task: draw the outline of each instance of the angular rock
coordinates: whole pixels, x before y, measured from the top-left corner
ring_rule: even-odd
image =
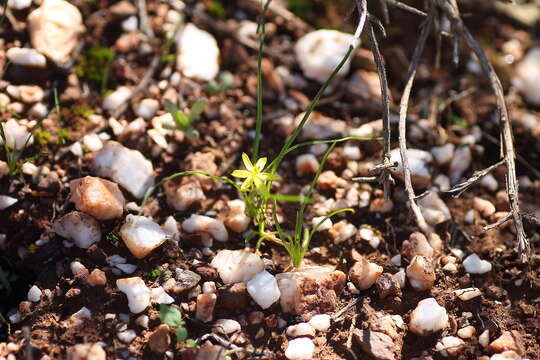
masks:
[[[455,289],[454,293],[460,300],[464,301],[468,301],[472,299],[482,295],[482,292],[477,288],[472,287],[474,288],[468,288],[456,290]]]
[[[336,223],[329,229],[328,234],[335,244],[339,244],[351,238],[355,235],[357,231],[356,227],[345,220],[342,220]]]
[[[430,165],[434,159],[431,153],[417,149],[408,149],[407,153],[409,165],[411,172],[411,180],[414,186],[420,189],[424,189],[428,187],[431,181],[432,173],[431,175]],[[393,149],[390,153],[390,158],[391,162],[398,162],[398,167],[393,171],[395,175],[403,180],[404,172],[401,160],[399,149]]]
[[[237,321],[230,319],[218,319],[213,326],[214,331],[222,334],[229,335],[233,333],[241,330],[241,325]]]
[[[262,271],[256,275],[250,280],[247,283],[247,290],[255,302],[263,309],[267,309],[274,303],[279,300],[281,294],[278,286],[277,281],[273,275],[266,271]]]
[[[324,267],[304,267],[285,273],[277,274],[276,277],[281,294],[280,302],[283,312],[296,315],[302,315],[305,319],[309,319],[313,313],[330,312],[336,309],[339,303],[339,296],[345,285],[346,281],[346,276],[343,272]]]
[[[368,261],[363,257],[353,265],[349,271],[349,278],[359,290],[365,290],[369,288],[376,282],[378,278],[383,272],[383,268],[376,264]]]
[[[448,326],[448,316],[445,308],[439,305],[434,298],[427,298],[420,301],[415,309],[411,313],[409,324],[409,329],[414,333],[421,336],[425,336],[443,329]]]
[[[166,239],[166,233],[161,228],[161,227],[150,219],[143,216],[138,216],[130,214],[126,217],[126,220],[120,229],[119,233],[124,243],[136,258],[141,259],[145,257],[162,244]]]
[[[428,290],[432,288],[435,282],[436,278],[433,265],[432,260],[423,256],[418,255],[415,256],[406,270],[407,276],[412,287],[417,291],[423,291]]]
[[[126,202],[117,184],[113,182],[99,178],[87,176],[87,177],[69,181],[71,201],[73,201],[77,210],[84,212],[100,220],[106,220],[120,218],[123,213],[123,208]]]
[[[445,336],[436,344],[435,348],[442,356],[447,357],[452,356],[450,357],[455,357],[462,351],[465,344],[460,338],[452,336]]]
[[[139,199],[143,197],[148,188],[154,184],[153,164],[148,160],[137,150],[130,150],[119,143],[114,141],[108,141],[101,150],[96,153],[92,162],[92,167],[98,176],[109,178],[123,187],[134,196]]]
[[[67,360],[106,360],[106,353],[100,344],[96,343],[87,343],[83,344],[79,344],[69,347],[67,351]]]
[[[240,199],[236,199],[227,202],[228,207],[229,211],[225,220],[225,225],[230,229],[238,233],[241,233],[247,230],[252,220],[246,215],[246,205],[244,201]]]
[[[306,77],[316,80],[321,83],[327,80],[330,75],[341,61],[349,49],[354,39],[353,35],[333,30],[316,30],[305,35],[297,41],[294,50],[301,69]],[[349,71],[350,65],[350,57],[338,73],[338,75],[344,75]]]
[[[179,292],[191,289],[195,287],[199,282],[201,280],[201,276],[196,273],[192,271],[179,268],[178,267],[175,271],[176,286],[181,288]]]
[[[519,334],[515,331],[503,331],[500,337],[491,342],[488,346],[486,350],[491,353],[501,353],[507,351],[513,351],[519,354],[523,354],[523,348],[520,339]]]
[[[45,94],[42,88],[38,86],[32,85],[22,85],[18,86],[10,85],[6,87],[6,92],[13,98],[27,104],[31,104],[42,101]]]
[[[204,322],[210,322],[213,318],[213,314],[217,298],[216,294],[210,293],[205,294],[201,294],[197,296],[196,305],[196,314],[195,316],[197,320]]]
[[[289,341],[287,348],[285,351],[285,358],[292,360],[307,360],[312,359],[314,350],[315,350],[315,346],[312,340],[305,337],[294,339]]]
[[[389,296],[401,296],[402,293],[399,281],[391,274],[387,273],[383,273],[382,275],[378,277],[375,284],[377,289],[378,294],[381,299],[385,298]]]
[[[199,182],[195,181],[191,182],[178,186],[172,181],[169,181],[164,184],[164,187],[166,196],[167,204],[176,210],[180,211],[184,211],[193,205],[202,203],[201,202],[206,199],[206,198]]]
[[[467,273],[474,274],[483,274],[491,271],[492,267],[491,263],[485,260],[480,259],[477,254],[473,253],[463,260],[463,264]]]
[[[246,286],[244,282],[239,282],[237,283],[224,285],[218,289],[218,306],[228,310],[237,311],[241,311],[245,309],[249,304],[249,298]]]
[[[422,233],[418,232],[414,232],[408,237],[410,238],[402,243],[401,253],[406,257],[411,260],[417,255],[423,256],[427,258],[433,258],[434,251],[427,239]]]
[[[315,335],[315,329],[308,323],[303,322],[288,327],[286,331],[287,336],[292,338],[303,337],[314,337]]]
[[[116,280],[116,284],[118,288],[121,292],[125,293],[128,299],[128,304],[129,308],[132,313],[140,313],[144,311],[150,304],[151,295],[151,291],[140,277],[133,277],[131,278],[125,278]]]
[[[246,282],[252,279],[257,274],[264,270],[264,262],[259,256],[246,250],[220,250],[211,262],[211,266],[217,269],[224,284],[229,284],[239,282]]]
[[[213,239],[222,242],[228,241],[228,233],[226,229],[224,224],[219,220],[206,216],[193,214],[190,218],[186,219],[182,224],[182,229],[187,232],[192,233],[197,233],[202,232],[211,235]]]
[[[451,220],[451,215],[449,210],[445,203],[435,192],[432,192],[427,195],[417,200],[418,205],[425,219],[428,224],[434,226],[449,220]]]
[[[35,49],[57,63],[65,63],[77,44],[79,35],[84,31],[82,16],[77,7],[64,0],[46,0],[41,3],[41,6],[30,13],[27,19],[31,42]]]
[[[86,249],[101,239],[101,231],[99,223],[91,216],[78,211],[74,211],[67,214],[53,223],[53,231],[63,237],[73,241],[78,247]]]
[[[213,80],[219,71],[219,58],[220,52],[215,38],[209,33],[196,27],[195,25],[188,23],[180,30],[176,37],[177,51],[177,59],[176,66],[177,70],[182,72],[186,77],[206,81]]]
[[[170,334],[169,335],[170,329],[167,324],[162,324],[157,327],[157,329],[152,332],[148,339],[148,345],[152,352],[159,354],[163,354],[167,350],[170,345],[171,341]]]
[[[114,91],[108,94],[103,100],[102,107],[106,110],[111,112],[117,109],[129,99],[132,94],[132,90],[126,86],[120,86]]]
[[[314,316],[310,319],[309,323],[314,329],[318,331],[325,332],[330,328],[331,324],[331,319],[330,315],[324,314],[318,314]]]
[[[18,202],[19,201],[15,198],[5,195],[0,195],[0,211],[4,210],[8,208]]]
[[[353,333],[353,337],[357,343],[361,346],[362,350],[375,359],[380,360],[392,360],[396,359],[395,351],[396,347],[391,337],[383,333],[366,330],[355,329]]]

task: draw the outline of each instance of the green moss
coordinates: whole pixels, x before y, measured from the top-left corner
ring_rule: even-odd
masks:
[[[70,131],[68,129],[62,128],[63,129],[59,129],[56,134],[58,138],[57,140],[57,144],[60,145],[65,145],[67,141],[71,135]]]
[[[109,48],[102,46],[96,46],[89,49],[81,58],[80,64],[75,69],[77,76],[99,90],[102,96],[107,89],[110,66],[115,57],[115,53]]]
[[[161,272],[159,269],[153,269],[147,273],[147,276],[150,280],[154,281],[160,276]]]
[[[223,5],[220,1],[216,0],[212,0],[208,2],[207,6],[207,10],[209,14],[215,18],[222,19],[224,19],[226,15],[226,11]]]
[[[43,130],[36,130],[34,136],[35,140],[41,145],[45,145],[45,144],[49,143],[50,139],[52,135],[49,131]]]
[[[90,116],[94,114],[94,111],[91,109],[83,105],[79,106],[73,107],[71,109],[72,114],[78,115],[82,117],[86,120],[89,120]]]

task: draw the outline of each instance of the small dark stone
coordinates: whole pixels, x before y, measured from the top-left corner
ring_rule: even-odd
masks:
[[[49,191],[55,193],[59,191],[61,187],[60,179],[58,175],[55,171],[51,171],[51,172],[40,179],[37,186],[38,189],[43,190]]]
[[[460,278],[458,280],[459,283],[461,288],[466,288],[470,287],[472,283],[470,274],[466,273],[468,274],[466,274]]]
[[[249,297],[246,289],[246,285],[242,282],[238,282],[240,283],[229,284],[219,288],[218,293],[218,306],[230,310],[241,310],[246,308],[249,304]]]
[[[377,280],[375,286],[376,284],[377,291],[380,298],[383,299],[390,295],[397,296],[401,296],[402,292],[398,280],[391,274],[387,273],[383,273]]]
[[[201,279],[201,276],[192,271],[179,268],[178,267],[175,271],[176,286],[181,288],[181,291],[187,290],[191,289],[197,285]]]
[[[203,265],[197,266],[194,270],[195,272],[201,276],[204,281],[218,281],[220,280],[218,270],[213,267],[209,265],[205,264],[207,265]]]
[[[371,356],[375,359],[380,360],[392,360],[396,359],[395,353],[396,347],[391,337],[383,333],[365,330],[356,329],[353,333],[353,337],[358,344],[359,344],[363,351]]]

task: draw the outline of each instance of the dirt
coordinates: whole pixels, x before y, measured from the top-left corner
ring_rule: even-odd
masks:
[[[122,32],[119,20],[109,13],[108,1],[73,1],[83,14],[86,29],[72,67],[63,69],[50,64],[45,70],[25,71],[9,65],[0,83],[2,93],[8,84],[36,84],[45,88],[47,105],[54,110],[53,88],[58,88],[61,114],[51,111],[41,129],[53,134],[46,144],[31,146],[24,155],[39,155],[33,163],[53,170],[59,178],[46,178],[37,183],[28,175],[0,177],[0,192],[21,200],[0,213],[0,234],[7,234],[6,242],[0,246],[0,267],[9,277],[11,291],[0,287],[0,342],[12,342],[20,346],[15,358],[64,359],[68,348],[78,343],[103,342],[109,359],[124,358],[164,359],[148,349],[148,336],[161,324],[157,305],[147,308],[148,329],[134,323],[137,316],[132,314],[127,326],[138,334],[128,346],[118,339],[119,314],[129,313],[126,296],[115,287],[118,276],[105,259],[116,253],[138,267],[134,275],[143,277],[148,285],[163,283],[178,267],[195,271],[206,280],[219,280],[214,270],[200,270],[200,264],[208,264],[219,249],[242,249],[245,245],[243,235],[230,232],[229,243],[214,243],[209,256],[202,253],[201,236],[183,233],[178,246],[171,240],[142,260],[135,259],[120,240],[104,235],[116,233],[123,220],[101,221],[103,240],[86,250],[62,245],[64,240],[51,231],[53,221],[75,208],[69,201],[68,181],[94,173],[90,168],[91,153],[78,158],[66,148],[90,132],[102,132],[149,157],[159,178],[181,170],[190,170],[189,155],[198,152],[213,153],[220,176],[241,167],[240,152],[250,152],[256,112],[256,49],[241,43],[234,34],[242,18],[257,21],[259,10],[248,1],[204,1],[186,6],[185,18],[215,35],[221,50],[221,70],[231,71],[235,79],[232,88],[214,96],[205,91],[205,84],[182,76],[179,86],[160,90],[156,85],[167,68],[174,72],[174,60],[161,64],[148,86],[131,100],[135,103],[144,98],[180,97],[185,104],[193,104],[199,97],[209,98],[202,119],[197,124],[200,140],[182,142],[174,153],[163,152],[151,158],[154,145],[149,137],[127,135],[117,138],[107,124],[108,113],[101,107],[100,89],[86,88],[73,72],[83,52],[96,44],[113,47]],[[317,359],[359,359],[366,356],[351,339],[352,330],[366,326],[365,306],[403,317],[406,324],[418,301],[431,296],[448,311],[451,327],[424,338],[405,331],[400,359],[443,358],[434,348],[438,340],[468,324],[476,327],[477,335],[489,328],[491,341],[507,330],[517,331],[527,359],[540,359],[540,280],[539,222],[525,221],[532,248],[531,260],[522,264],[515,249],[515,235],[512,222],[487,232],[481,228],[490,222],[476,214],[477,222],[469,225],[464,220],[475,196],[492,201],[500,212],[509,208],[499,192],[504,189],[504,168],[494,173],[500,187],[495,192],[475,184],[459,198],[443,195],[453,217],[436,228],[445,246],[435,259],[437,283],[429,292],[417,292],[407,285],[400,296],[380,299],[374,286],[357,294],[345,287],[334,315],[351,303],[355,304],[334,320],[331,330],[314,338]],[[451,142],[458,144],[476,123],[484,134],[466,175],[499,161],[498,126],[492,121],[495,103],[485,79],[466,70],[470,53],[463,48],[458,68],[452,67],[449,42],[443,47],[441,68],[434,67],[435,39],[430,40],[418,75],[409,112],[412,125],[429,116],[430,100],[444,101],[454,92],[476,87],[474,94],[457,101],[436,118]],[[314,237],[304,264],[330,266],[347,273],[359,253],[393,274],[400,269],[390,261],[411,232],[418,230],[406,200],[402,182],[398,181],[392,189],[393,208],[385,213],[370,211],[369,206],[355,209],[355,213],[337,216],[357,226],[367,223],[380,232],[385,241],[375,250],[356,237],[336,246],[323,231]],[[278,154],[285,138],[271,119],[302,112],[319,87],[309,79],[304,87],[287,86],[274,69],[283,65],[294,75],[302,76],[294,58],[293,43],[311,27],[303,20],[290,22],[270,11],[266,48],[264,79],[264,134],[261,150],[271,160]],[[482,6],[461,9],[475,36],[480,39],[508,89],[514,65],[499,62],[502,43],[517,37],[525,48],[538,41],[537,32],[521,27],[482,2]],[[317,111],[332,118],[344,120],[350,129],[381,117],[379,99],[357,97],[348,91],[347,80],[355,70],[375,71],[366,44],[356,52],[349,76],[333,83],[331,92],[324,95]],[[392,96],[392,111],[397,110],[406,71],[421,19],[393,8],[389,36],[380,42],[386,61]],[[278,326],[278,317],[293,325],[302,319],[282,313],[277,303],[265,311],[261,325],[248,325],[231,342],[246,350],[245,358],[283,358],[288,341],[283,328]],[[540,208],[540,147],[536,135],[515,124],[516,152],[522,156],[518,163],[518,176],[527,176],[533,183],[521,192],[520,203],[531,213]],[[180,222],[192,214],[213,212],[223,219],[227,201],[239,197],[234,191],[215,184],[200,206],[181,211],[172,209],[161,195],[152,198],[145,211],[160,225],[170,215]],[[136,47],[114,58],[107,88],[138,84],[150,65],[151,55],[139,55]],[[453,248],[475,253],[492,264],[493,270],[483,275],[470,275],[460,266],[456,275],[442,271],[439,260]],[[175,304],[181,305],[189,337],[203,343],[202,337],[212,331],[212,327],[195,319],[195,298],[185,291],[175,297]],[[297,150],[280,167],[280,193],[299,194],[311,181],[310,176],[297,177],[294,162]],[[90,270],[100,267],[107,275],[106,287],[91,287],[70,273],[70,263],[77,259]],[[161,26],[170,4],[148,1],[148,11],[157,40],[152,51],[161,51],[167,37]],[[283,248],[264,242],[259,254],[273,263],[268,269],[275,274],[289,269],[289,257]],[[16,31],[8,20],[2,32],[1,50],[30,42],[27,31]],[[376,142],[358,143],[363,157],[358,162],[362,168],[380,162],[382,145]],[[260,309],[253,301],[247,308],[231,309],[216,308],[216,317],[241,319]],[[457,359],[476,359],[485,354],[476,336],[467,340]],[[515,96],[508,98],[512,117],[529,112],[538,118],[540,110]],[[327,167],[340,175],[349,165],[341,144],[330,157]],[[428,149],[445,141],[429,130],[423,137],[410,140],[410,147]],[[466,303],[456,298],[452,291],[468,287],[478,287],[484,295]],[[25,302],[28,290],[34,284],[51,291],[35,304]],[[294,228],[295,204],[282,205],[283,227]],[[175,359],[189,358],[186,344],[174,343],[169,348]],[[342,188],[317,191],[315,202],[341,194]],[[78,322],[70,317],[84,306],[91,311],[91,319]],[[312,25],[326,21],[318,6],[310,13]],[[226,15],[220,17],[208,10],[215,3],[222,4]],[[22,321],[12,325],[7,318],[16,309],[22,313]],[[350,31],[357,18],[353,13],[339,27]],[[14,21],[24,24],[27,11],[13,11]],[[131,106],[118,118],[133,121],[136,116]],[[372,199],[383,195],[379,184],[371,184]],[[69,131],[65,144],[58,140],[58,129]],[[457,126],[450,115],[461,117],[467,126]],[[88,110],[101,119],[95,122],[83,114]],[[43,236],[50,240],[41,247],[34,243]],[[13,115],[0,108],[2,122]],[[154,268],[162,270],[155,280],[149,275]],[[286,100],[295,104],[292,111],[285,105]],[[128,201],[141,202],[124,192]],[[194,9],[203,5],[202,14]],[[397,135],[391,142],[397,147]],[[346,188],[353,184],[349,177]],[[443,166],[436,171],[446,173]]]

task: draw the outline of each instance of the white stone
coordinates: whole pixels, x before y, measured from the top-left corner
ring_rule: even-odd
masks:
[[[27,296],[28,301],[35,302],[39,302],[41,298],[42,292],[36,285],[33,285],[29,290]]]
[[[493,192],[497,191],[498,189],[498,182],[492,174],[487,174],[479,180],[479,184],[483,186],[485,188]]]
[[[15,324],[19,323],[22,319],[21,313],[18,311],[16,311],[16,312],[8,316],[9,321],[13,324]]]
[[[432,261],[431,259],[420,255],[415,255],[410,264],[407,268],[406,273],[410,283],[413,288],[418,291],[423,291],[428,290],[432,288],[436,279],[436,276],[434,272]]]
[[[478,341],[481,346],[485,348],[486,347],[489,345],[490,341],[490,333],[489,329],[487,329],[481,333],[478,338]]]
[[[466,272],[472,274],[483,274],[491,271],[492,267],[491,263],[485,260],[481,260],[477,254],[473,253],[466,258],[463,262]]]
[[[41,119],[45,118],[46,117],[48,113],[48,109],[46,105],[42,102],[38,102],[33,105],[28,111],[28,116],[32,118]]]
[[[101,238],[101,231],[99,223],[91,216],[78,211],[72,211],[53,223],[53,230],[59,235],[74,242],[79,248],[87,248],[94,243],[98,242]]]
[[[215,322],[215,323],[213,327],[216,332],[223,334],[228,335],[241,330],[241,325],[237,321],[230,319],[220,319]]]
[[[83,139],[83,143],[90,152],[100,151],[103,147],[103,143],[99,136],[100,135],[95,134],[89,134],[84,136]]]
[[[244,282],[246,283],[264,270],[264,261],[257,255],[246,250],[222,250],[217,253],[210,265],[217,269],[220,276],[224,284],[229,284],[239,282]]]
[[[83,264],[78,261],[74,261],[70,263],[70,269],[73,275],[77,275],[79,273],[83,271],[87,271],[87,269]]]
[[[70,192],[70,200],[74,203],[77,210],[88,214],[99,220],[108,220],[122,217],[125,200],[117,184],[101,178],[87,176],[83,178],[75,179],[69,182]]]
[[[315,350],[315,346],[312,340],[305,337],[294,339],[289,341],[285,354],[286,358],[292,360],[307,360],[312,359],[314,350]]]
[[[354,39],[353,35],[333,30],[316,30],[305,35],[297,41],[294,50],[301,69],[306,77],[322,82],[326,81],[331,74],[346,54]],[[350,57],[337,74],[344,75],[350,70]]]
[[[137,266],[133,264],[117,264],[115,267],[119,269],[124,273],[129,274],[131,274],[135,272],[137,268]]]
[[[9,8],[17,10],[22,10],[27,8],[31,6],[32,2],[32,0],[8,0],[7,4]]]
[[[97,175],[108,178],[119,184],[127,190],[134,196],[139,199],[143,197],[148,188],[154,184],[153,164],[148,160],[137,150],[131,150],[114,141],[108,141],[101,150],[96,153],[92,162],[92,166]]]
[[[448,208],[443,200],[434,192],[430,192],[428,195],[421,198],[417,200],[418,205],[425,219],[428,224],[434,226],[449,220],[451,220],[451,214]]]
[[[448,324],[448,316],[444,307],[440,306],[434,298],[427,298],[419,302],[416,308],[412,311],[409,324],[409,329],[417,335],[424,336],[445,328]]]
[[[443,271],[454,274],[458,272],[458,268],[457,268],[456,264],[452,263],[447,263],[442,267]]]
[[[190,218],[186,219],[182,224],[182,229],[187,232],[191,233],[195,233],[202,232],[210,234],[215,240],[222,242],[228,241],[228,233],[223,223],[217,219],[202,215],[193,214]]]
[[[140,259],[144,258],[163,243],[166,239],[166,234],[157,223],[146,217],[129,214],[119,232],[122,239],[132,254],[136,257]]]
[[[203,283],[202,288],[202,292],[205,293],[216,293],[217,289],[216,284],[214,281],[207,281]]]
[[[152,302],[159,304],[170,304],[174,302],[174,298],[173,298],[165,292],[165,289],[161,286],[160,286],[156,288],[151,288],[151,294]]]
[[[343,147],[343,149],[345,157],[349,160],[354,160],[356,161],[361,159],[362,154],[361,154],[359,146],[353,145],[348,145],[348,144]]]
[[[12,149],[21,150],[25,148],[25,146],[32,145],[34,141],[33,137],[28,130],[26,126],[20,125],[15,119],[11,119],[6,122],[0,124],[3,128],[5,134],[6,140],[8,147]],[[0,136],[0,145],[4,144],[3,138]]]
[[[325,231],[330,229],[333,225],[333,224],[330,218],[328,218],[321,223],[321,222],[326,217],[324,216],[319,216],[317,217],[313,217],[312,222],[312,226],[314,227],[318,225],[320,223],[319,227],[317,228],[317,232],[321,231]]]
[[[381,239],[378,235],[371,227],[365,226],[361,226],[359,230],[359,235],[361,239],[369,243],[370,246],[375,249],[378,248],[379,244],[381,243]]]
[[[46,66],[46,57],[34,49],[28,48],[24,48],[14,47],[7,50],[7,57],[11,63],[21,66],[33,67],[42,68]],[[26,1],[28,0],[21,0]],[[22,1],[18,0],[16,1]]]
[[[461,348],[464,344],[463,340],[457,337],[451,336],[447,336],[438,341],[435,348],[441,355],[445,357],[452,356],[456,356],[460,352]]]
[[[411,177],[414,185],[421,187],[425,187],[430,181],[432,175],[429,167],[433,159],[432,154],[426,151],[415,149],[408,149],[407,153],[409,165],[411,172]],[[401,156],[398,148],[397,148],[390,151],[390,161],[399,163],[396,169],[396,173],[401,177],[403,177],[403,168],[401,160]]]
[[[91,319],[92,317],[92,312],[87,308],[83,306],[83,307],[76,312],[71,315],[70,318],[72,320],[77,324],[81,324],[84,320]]]
[[[121,24],[123,31],[128,32],[133,32],[137,30],[138,28],[138,20],[136,16],[131,16],[121,22]]]
[[[318,331],[325,332],[330,328],[331,324],[331,319],[330,315],[324,314],[318,314],[314,316],[310,319],[309,323],[314,329]]]
[[[69,151],[75,155],[75,156],[80,157],[84,155],[84,151],[83,151],[81,143],[78,141],[76,142],[75,142],[69,146]]]
[[[26,162],[22,165],[21,170],[22,172],[27,175],[33,175],[38,171],[38,167],[35,165],[29,162]]]
[[[11,85],[7,85],[6,92],[13,98],[27,104],[31,104],[42,101],[45,94],[42,88],[38,86],[32,85],[21,85],[17,86]]]
[[[126,258],[122,257],[119,255],[112,255],[107,258],[107,261],[110,266],[114,266],[118,264],[123,264],[127,262]]]
[[[437,186],[440,191],[446,191],[450,190],[450,180],[447,176],[443,174],[440,174],[436,176],[433,182]]]
[[[261,308],[266,309],[279,300],[281,293],[278,286],[277,281],[273,275],[266,271],[262,271],[256,275],[250,280],[247,283],[247,290],[253,299]]]
[[[19,201],[15,198],[5,195],[0,195],[0,211],[8,208],[18,202]]]
[[[478,288],[472,287],[471,288],[459,289],[454,291],[454,293],[459,299],[463,301],[467,301],[482,295],[482,293]]]
[[[529,50],[525,56],[515,67],[515,77],[512,79],[514,84],[528,102],[534,105],[540,105],[540,47],[534,47]]]
[[[286,331],[287,336],[292,338],[303,337],[305,336],[310,337],[314,337],[315,335],[315,329],[308,323],[304,322],[289,326]]]
[[[335,244],[341,243],[355,236],[357,229],[354,225],[350,223],[345,220],[342,220],[337,223],[332,225],[331,229],[329,230],[329,234],[333,239]]]
[[[297,176],[301,177],[302,176],[316,173],[319,167],[319,162],[315,155],[310,153],[299,155],[296,159],[296,168]]]
[[[225,220],[225,225],[230,229],[236,232],[240,233],[246,231],[249,226],[251,222],[251,218],[246,215],[246,205],[244,201],[240,199],[236,199],[227,202],[228,207],[229,211]]]
[[[461,146],[456,149],[454,156],[449,166],[449,175],[451,184],[455,184],[459,182],[464,172],[469,169],[470,165],[472,161],[472,154],[469,146]]]
[[[454,153],[455,145],[451,143],[446,143],[446,144],[432,148],[431,151],[436,162],[440,165],[444,165],[449,163],[453,157]]]
[[[496,209],[493,203],[488,200],[483,199],[478,197],[473,198],[473,208],[479,212],[482,216],[486,218],[492,215],[496,212]]]
[[[58,63],[63,63],[67,61],[71,53],[77,44],[79,35],[84,31],[82,16],[77,7],[64,0],[44,0],[40,7],[31,12],[28,18],[28,25],[31,41],[34,48],[41,53]]]
[[[401,254],[396,254],[398,255],[393,256],[390,260],[391,263],[397,266],[401,266],[402,262],[402,259]]]
[[[132,313],[140,313],[144,311],[150,304],[151,295],[151,291],[145,284],[143,280],[139,277],[133,277],[131,278],[118,279],[116,282],[117,287],[121,292],[125,293],[128,299],[128,307]]]
[[[128,100],[132,93],[132,91],[129,87],[125,86],[120,86],[114,91],[106,96],[103,101],[102,105],[104,109],[112,112]]]
[[[146,329],[148,329],[149,321],[150,320],[148,316],[144,314],[139,316],[135,319],[135,324],[136,324]]]
[[[215,78],[219,71],[219,58],[220,52],[215,38],[209,33],[196,27],[195,25],[188,23],[179,31],[176,37],[177,51],[177,69],[187,77],[205,81],[209,81]]]
[[[476,332],[476,330],[474,326],[468,325],[470,326],[467,326],[458,330],[457,333],[458,337],[462,338],[463,339],[468,339],[472,337]]]
[[[156,113],[159,108],[159,101],[156,100],[151,98],[146,98],[142,100],[141,101],[135,111],[137,116],[141,117],[147,120],[151,119]]]
[[[135,331],[131,329],[126,329],[128,330],[121,331],[116,334],[119,340],[126,344],[128,344],[132,342],[136,337],[137,336]]]
[[[178,227],[178,223],[174,217],[172,216],[168,216],[166,220],[162,225],[161,227],[165,232],[167,235],[173,237],[173,236],[177,236],[179,233]]]

